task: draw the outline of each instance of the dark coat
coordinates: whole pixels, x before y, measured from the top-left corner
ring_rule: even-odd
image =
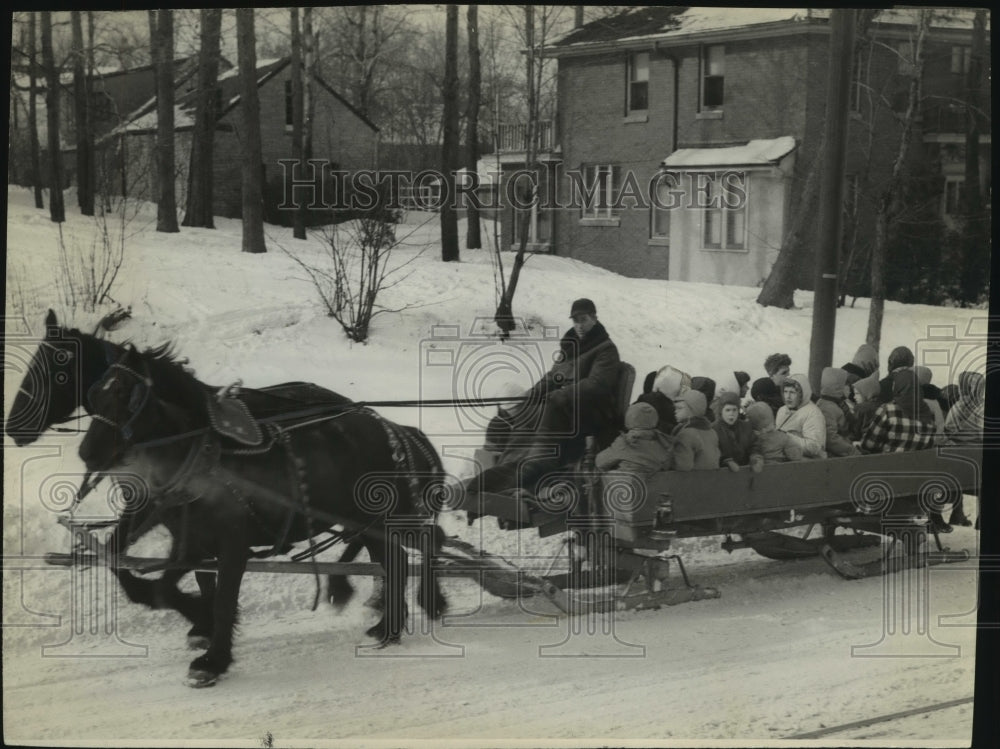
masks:
[[[726,460],[733,459],[739,466],[749,465],[750,457],[754,442],[754,432],[750,423],[744,419],[740,418],[731,426],[727,424],[719,417],[713,424],[713,428],[718,436],[720,455],[720,464],[724,464]]]

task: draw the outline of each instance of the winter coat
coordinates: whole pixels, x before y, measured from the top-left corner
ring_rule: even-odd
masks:
[[[893,374],[893,401],[882,404],[876,412],[872,423],[860,442],[863,451],[876,453],[885,452],[897,452],[932,448],[936,441],[933,417],[919,393],[916,373],[911,369],[903,369]]]
[[[595,460],[596,467],[603,471],[616,470],[632,473],[645,478],[660,470],[666,470],[670,467],[672,439],[657,429],[631,429],[626,433],[618,436],[612,445],[598,453]]]
[[[858,349],[850,363],[844,365],[841,369],[848,373],[847,383],[852,384],[857,380],[869,376],[877,370],[878,366],[878,354],[874,347],[868,344],[862,344]]]
[[[720,465],[720,455],[718,435],[704,416],[695,416],[685,422],[678,424],[673,433],[674,439],[672,469],[683,471],[709,469],[717,469]]]
[[[822,412],[816,404],[811,402],[812,390],[805,375],[793,375],[786,379],[783,388],[790,383],[796,383],[801,394],[801,404],[794,410],[782,405],[775,418],[776,429],[791,434],[800,447],[806,458],[826,458],[826,421]]]
[[[821,395],[816,404],[824,416],[826,427],[826,449],[829,456],[834,457],[854,455],[858,452],[851,441],[854,425],[854,416],[844,396],[844,392],[849,375],[844,369],[824,368],[821,378]]]
[[[959,388],[961,395],[948,412],[944,426],[944,433],[950,443],[980,443],[983,437],[984,417],[985,381],[981,374],[963,371],[959,378]]]
[[[798,460],[803,458],[802,449],[791,435],[777,430],[774,425],[774,416],[769,406],[763,402],[756,402],[747,408],[747,418],[754,431],[754,441],[751,451],[752,455],[761,455],[765,464]]]
[[[754,442],[754,431],[750,423],[744,419],[740,418],[731,426],[722,421],[721,417],[717,417],[716,421],[712,425],[717,435],[720,453],[720,465],[725,465],[727,460],[733,460],[741,467],[749,464]]]

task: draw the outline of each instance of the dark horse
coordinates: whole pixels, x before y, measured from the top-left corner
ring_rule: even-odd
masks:
[[[28,366],[5,423],[6,432],[18,446],[32,444],[54,425],[67,422],[78,409],[91,410],[85,394],[125,352],[124,347],[76,329],[61,326],[51,309],[45,320],[45,333]],[[115,570],[120,582],[130,594],[150,604],[178,609],[193,623],[188,638],[192,647],[207,647],[212,629],[211,616],[215,577],[213,573],[197,572],[196,577],[204,600],[197,605],[178,592],[177,583],[189,570],[171,567],[154,581],[138,578],[126,569]],[[259,390],[241,389],[240,397],[255,415],[264,416],[319,405],[347,403],[350,399],[310,383],[290,382]],[[120,553],[157,524],[156,503],[131,503],[112,535]],[[345,576],[329,576],[329,590],[332,603],[342,607],[350,597],[352,589]],[[342,558],[343,562],[351,560],[364,545],[363,537],[350,540]],[[215,392],[218,388],[205,385],[206,391]]]
[[[255,450],[232,445],[216,431],[207,388],[175,362],[168,350],[139,352],[130,346],[87,393],[93,419],[80,447],[80,456],[90,471],[127,470],[143,479],[164,524],[173,534],[176,561],[193,565],[200,559],[215,558],[218,572],[209,650],[192,661],[188,677],[196,687],[213,683],[232,663],[231,646],[241,580],[253,547],[271,547],[277,553],[336,524],[364,537],[365,544],[386,570],[383,618],[366,632],[385,644],[399,641],[406,617],[405,592],[408,562],[400,540],[423,551],[419,603],[433,617],[439,616],[445,605],[432,572],[432,558],[439,549],[442,535],[426,505],[444,475],[439,458],[421,432],[391,424],[369,409],[348,403],[288,420],[266,422],[268,441]]]

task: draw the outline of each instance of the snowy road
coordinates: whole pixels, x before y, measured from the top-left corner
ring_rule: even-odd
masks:
[[[698,581],[722,588],[722,598],[657,611],[619,613],[588,636],[586,618],[568,621],[543,600],[525,602],[527,610],[484,594],[481,606],[471,582],[448,581],[455,616],[425,635],[413,634],[399,647],[381,651],[355,651],[368,613],[357,600],[338,618],[327,605],[312,613],[303,604],[311,595],[312,580],[261,575],[244,590],[245,615],[230,674],[213,689],[195,691],[182,683],[190,653],[183,645],[184,624],[173,614],[124,606],[119,633],[124,640],[149,646],[146,658],[41,658],[38,644],[63,640],[55,631],[20,648],[5,642],[5,690],[5,734],[8,741],[165,743],[174,740],[218,741],[257,746],[269,732],[277,747],[332,739],[354,747],[364,740],[385,740],[395,746],[407,740],[451,738],[492,745],[518,739],[599,739],[614,746],[630,740],[777,739],[973,694],[975,628],[950,625],[974,623],[975,573],[966,568],[936,567],[929,572],[930,629],[886,639],[883,578],[849,582],[834,577],[821,561],[772,562],[746,554],[739,563],[719,552],[720,564],[697,571]],[[969,740],[973,706],[966,705],[901,721],[856,729],[835,738]],[[949,540],[953,547],[974,547],[975,534],[960,528]],[[279,607],[258,597],[271,595],[276,585],[291,586]]]

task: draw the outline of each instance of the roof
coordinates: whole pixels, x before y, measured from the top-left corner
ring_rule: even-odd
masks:
[[[690,37],[748,34],[782,33],[811,26],[825,29],[829,27],[830,9],[796,8],[736,7],[640,6],[594,21],[572,30],[549,46],[547,53],[556,57],[586,50],[628,46],[633,43],[680,40]],[[974,8],[936,8],[931,20],[932,29],[943,31],[971,31]],[[915,25],[918,8],[888,8],[880,11],[875,21],[888,27],[905,27]]]
[[[136,134],[154,132],[157,126],[156,98],[153,96],[127,117],[126,121],[107,134],[105,138],[126,133]],[[197,92],[189,91],[177,96],[174,114],[175,130],[186,130],[194,127]],[[218,118],[235,108],[239,104],[240,96],[235,90],[237,85],[238,69],[232,68],[221,72],[217,79],[223,91],[223,95],[230,94],[223,102]],[[290,57],[257,60],[256,67],[258,88],[290,64]],[[320,86],[339,101],[372,130],[378,131],[378,127],[358,111],[345,99],[324,81],[314,74],[313,78]]]
[[[773,139],[750,140],[746,145],[711,148],[686,148],[680,149],[669,155],[662,163],[667,169],[688,170],[715,167],[764,167],[775,166],[797,146],[793,136],[783,136]]]

